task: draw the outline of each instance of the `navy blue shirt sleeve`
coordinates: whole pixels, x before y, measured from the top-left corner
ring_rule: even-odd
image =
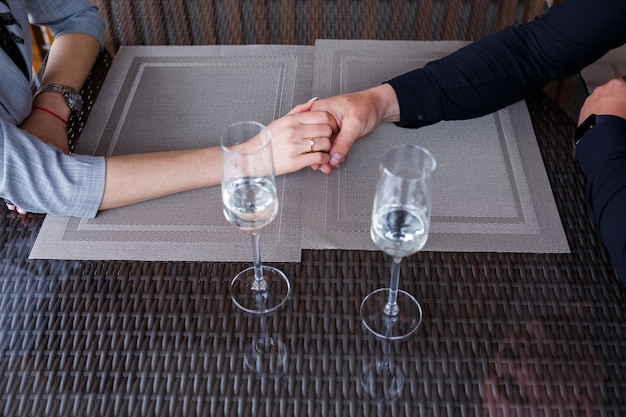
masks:
[[[610,50],[626,43],[626,0],[567,0],[531,22],[507,29],[479,40],[442,59],[429,63],[423,68],[412,71],[390,80],[389,84],[394,88],[400,104],[400,126],[417,127],[445,120],[457,120],[475,117],[490,113],[524,98],[533,89],[540,89],[549,81],[566,78],[576,73],[599,58]]]
[[[626,286],[626,120],[616,116],[603,116],[602,122],[586,132],[579,141],[576,150],[576,156],[587,178],[587,200],[592,217],[596,224],[600,235],[608,251],[616,271],[622,281]]]

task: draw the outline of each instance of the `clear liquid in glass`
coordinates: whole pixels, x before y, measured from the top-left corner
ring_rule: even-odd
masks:
[[[396,257],[404,257],[412,254],[420,250],[426,243],[428,236],[428,231],[426,225],[426,215],[423,210],[411,205],[393,204],[389,204],[378,208],[373,216],[370,232],[372,240],[381,250],[389,255]]]
[[[227,220],[239,228],[246,231],[252,231],[260,229],[270,223],[276,216],[278,210],[277,191],[274,182],[266,178],[243,178],[229,182],[222,188],[223,198],[223,211]]]

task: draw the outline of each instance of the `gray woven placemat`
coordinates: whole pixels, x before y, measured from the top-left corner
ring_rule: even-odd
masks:
[[[334,248],[376,250],[369,236],[369,219],[379,156],[392,143],[417,142],[433,151],[440,165],[436,174],[432,227],[427,250],[459,251],[568,252],[568,248],[525,105],[520,103],[478,120],[443,123],[417,130],[386,126],[356,144],[346,165],[328,177],[309,169],[279,178],[280,208],[279,218],[262,233],[263,258],[269,261],[299,261],[302,249]],[[357,42],[321,41],[315,48],[302,46],[194,47],[141,47],[123,48],[115,61],[76,151],[106,155],[216,145],[221,128],[237,119],[256,119],[267,123],[314,94],[325,96],[359,89],[386,80],[407,66],[419,65],[457,49],[461,42]],[[100,213],[94,220],[48,216],[30,257],[48,259],[158,260],[179,261],[250,261],[250,237],[227,223],[222,216],[219,186]]]

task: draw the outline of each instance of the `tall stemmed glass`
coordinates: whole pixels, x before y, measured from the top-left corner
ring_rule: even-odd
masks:
[[[270,337],[267,332],[266,315],[280,308],[287,301],[290,291],[290,283],[284,273],[277,268],[262,265],[260,250],[260,230],[274,220],[278,211],[278,199],[275,180],[271,144],[271,134],[268,128],[258,122],[244,121],[235,123],[226,128],[221,137],[222,171],[221,188],[224,214],[227,220],[242,230],[250,232],[252,237],[253,266],[242,271],[233,278],[230,284],[230,293],[235,304],[244,311],[252,314],[261,315],[261,324],[260,337],[254,341],[246,352],[245,360],[247,365],[256,372],[276,373],[284,364],[286,353],[285,345],[278,339]]]
[[[231,294],[236,305],[244,311],[255,314],[269,313],[277,309],[285,303],[290,291],[290,284],[284,273],[276,268],[262,265],[260,251],[260,230],[274,220],[278,211],[278,200],[274,172],[271,144],[271,134],[268,128],[257,122],[246,121],[235,123],[226,128],[221,137],[222,163],[222,189],[223,211],[227,220],[242,230],[250,232],[252,237],[253,266],[244,270],[234,277],[230,284]]]
[[[404,379],[401,369],[389,362],[389,342],[407,337],[417,330],[422,320],[422,310],[419,302],[409,293],[399,289],[400,264],[403,258],[422,249],[428,238],[432,200],[432,176],[436,167],[436,160],[428,150],[415,145],[399,145],[386,151],[382,157],[379,176],[373,206],[370,232],[373,242],[385,253],[393,257],[389,287],[376,290],[366,296],[361,303],[360,312],[363,324],[371,333],[384,340],[384,356],[382,360],[366,366],[362,378],[363,388],[374,396],[381,392],[400,392]],[[375,388],[382,383],[386,388]]]

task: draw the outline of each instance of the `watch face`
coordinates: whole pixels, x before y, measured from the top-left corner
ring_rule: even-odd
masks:
[[[73,94],[68,98],[68,106],[74,110],[76,111],[80,111],[82,107],[82,100],[80,96],[77,96]]]
[[[66,102],[69,107],[73,111],[79,112],[81,110],[82,106],[82,100],[79,94],[74,90],[68,90],[66,89],[64,93],[64,94],[66,98]]]

